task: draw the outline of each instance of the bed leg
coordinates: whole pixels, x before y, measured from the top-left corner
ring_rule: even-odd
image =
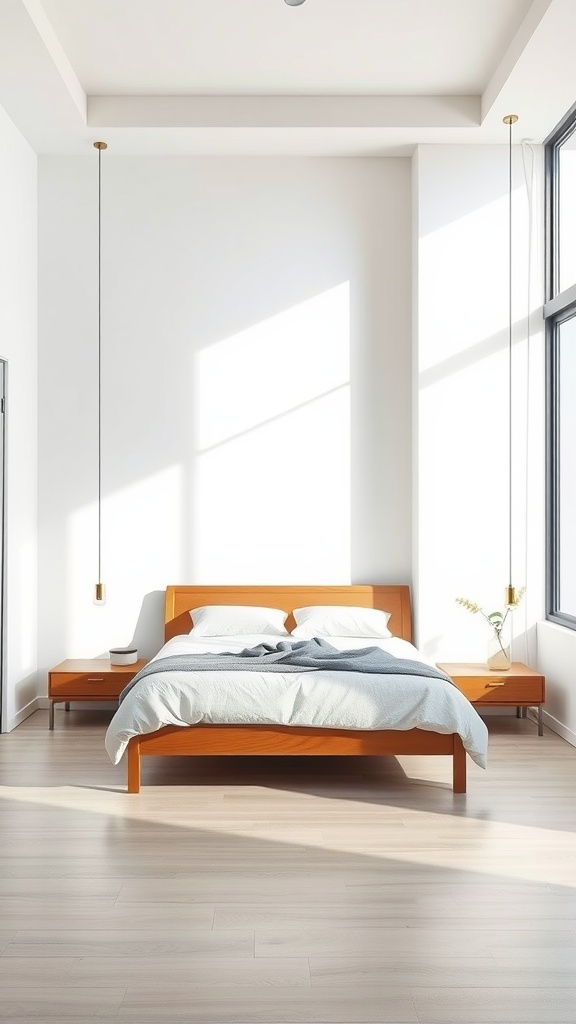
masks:
[[[463,746],[461,738],[457,735],[454,736],[453,761],[453,789],[454,793],[466,793],[466,752]]]
[[[140,741],[136,738],[132,738],[129,742],[127,756],[128,756],[127,777],[127,791],[131,794],[135,794],[140,792],[141,771],[140,758]]]

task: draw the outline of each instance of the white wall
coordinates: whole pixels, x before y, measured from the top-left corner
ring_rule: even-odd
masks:
[[[7,572],[5,685],[3,699],[3,728],[10,730],[35,708],[37,660],[37,162],[36,156],[4,111],[0,107],[0,357],[8,360],[6,423]]]
[[[419,254],[414,262],[414,567],[418,644],[426,654],[439,660],[485,661],[489,627],[479,615],[472,615],[454,603],[459,595],[482,605],[488,613],[503,608],[503,593],[508,581],[508,155],[507,146],[421,146],[413,167],[414,233]],[[530,224],[522,154],[515,146],[513,209],[513,382],[513,583],[527,586],[526,598],[514,617],[515,658],[535,663],[535,623],[544,615],[544,438],[542,304],[540,214],[536,208]],[[533,203],[542,188],[537,151]],[[533,181],[527,152],[527,182]]]
[[[103,155],[102,328],[103,360],[103,575],[109,595],[104,609],[91,604],[96,572],[96,232],[97,158],[41,158],[39,195],[40,269],[40,665],[45,669],[65,656],[93,656],[134,639],[145,656],[161,644],[162,592],[169,582],[311,583],[411,581],[410,165],[408,160],[116,158],[110,150]]]

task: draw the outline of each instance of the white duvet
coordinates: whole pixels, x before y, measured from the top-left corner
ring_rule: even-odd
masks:
[[[153,732],[165,726],[185,726],[199,724],[265,724],[350,730],[406,730],[417,728],[434,732],[459,734],[468,753],[479,766],[486,767],[487,731],[485,724],[464,695],[448,681],[416,676],[354,673],[354,683],[343,682],[341,672],[323,670],[283,673],[244,671],[168,671],[150,675],[139,681],[125,697],[110,723],[105,739],[106,749],[113,763],[119,762],[132,736]],[[152,661],[169,655],[233,651],[290,638],[266,635],[195,639],[188,635],[176,637],[166,643]],[[401,639],[345,638],[329,637],[326,641],[341,651],[376,645],[395,656],[431,664],[413,645]]]

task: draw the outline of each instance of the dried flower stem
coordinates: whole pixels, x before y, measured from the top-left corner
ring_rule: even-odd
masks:
[[[467,599],[459,597],[455,601],[473,614],[480,613],[493,629],[502,653],[506,653],[501,638],[502,631],[512,607],[507,605],[505,612],[497,611],[488,614],[484,612],[480,605]],[[516,601],[516,606],[520,603],[526,588],[523,587],[518,590]]]

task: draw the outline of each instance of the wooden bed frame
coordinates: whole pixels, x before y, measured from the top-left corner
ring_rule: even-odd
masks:
[[[131,739],[128,746],[128,792],[134,794],[140,791],[142,756],[201,755],[383,755],[420,754],[451,755],[453,760],[452,783],[455,794],[466,792],[466,753],[458,734],[443,734],[415,729],[403,731],[359,731],[278,726],[200,725],[186,728],[170,726]],[[409,587],[405,586],[352,585],[348,586],[169,586],[166,591],[165,616],[165,641],[191,630],[189,611],[196,607],[213,604],[250,605],[281,608],[290,613],[286,625],[289,630],[293,628],[293,608],[312,605],[347,605],[381,609],[391,613],[388,627],[394,635],[410,641],[412,636]]]

